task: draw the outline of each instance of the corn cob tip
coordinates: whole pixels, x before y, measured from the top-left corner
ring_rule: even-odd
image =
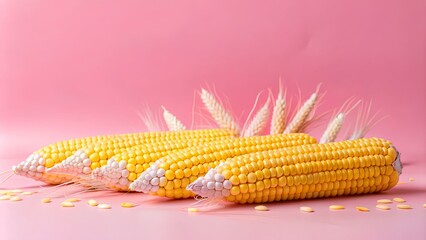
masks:
[[[13,172],[18,175],[19,175],[36,179],[41,179],[42,177],[42,173],[45,172],[45,160],[41,155],[37,153],[33,153],[24,161],[15,166],[12,167]]]
[[[396,157],[392,164],[393,168],[395,169],[398,174],[399,175],[403,174],[402,173],[403,166],[401,160],[399,151],[393,146],[391,147],[395,150],[396,156]]]
[[[35,152],[29,156],[26,160],[19,163],[19,164],[12,167],[12,170],[15,174],[26,177],[31,178],[35,180],[46,182],[52,184],[58,184],[69,180],[69,177],[63,175],[55,174],[46,174],[47,167],[53,165],[52,159],[46,160],[42,155],[42,153]]]
[[[166,181],[165,173],[164,169],[159,168],[160,160],[158,160],[154,163],[141,174],[139,178],[129,185],[129,189],[133,191],[142,192],[144,193],[155,192],[159,189],[159,185],[160,185]]]
[[[203,197],[214,198],[221,198],[229,196],[231,193],[232,183],[228,180],[221,174],[217,173],[216,169],[210,169],[204,177],[200,177],[195,181],[189,185],[188,185],[186,189],[193,192],[198,195]]]
[[[65,160],[60,163],[55,165],[47,170],[46,172],[51,173],[61,173],[73,175],[79,175],[83,174],[86,175],[91,173],[92,171],[90,167],[92,163],[92,162],[87,154],[82,150],[77,150],[73,155],[69,157]]]
[[[127,164],[124,160],[118,162],[113,158],[111,158],[106,165],[99,168],[93,170],[91,176],[92,174],[92,179],[99,181],[103,183],[108,187],[117,190],[127,190],[129,183],[128,177],[130,173],[126,168]]]

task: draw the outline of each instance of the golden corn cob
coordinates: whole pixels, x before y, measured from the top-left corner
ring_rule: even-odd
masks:
[[[402,169],[399,155],[389,141],[375,138],[371,138],[323,144],[314,144],[276,150],[253,153],[229,159],[188,186],[188,189],[201,196],[215,198],[224,198],[228,201],[240,203],[260,203],[287,200],[337,196],[378,192],[387,190],[395,186]]]
[[[214,140],[218,140],[218,138],[209,138],[204,138],[181,139],[178,141],[167,141],[156,143],[140,145],[125,150],[109,159],[107,165],[103,166],[92,171],[92,178],[103,183],[106,188],[122,191],[127,191],[130,184],[141,175],[142,172],[146,170],[157,160],[162,157],[189,147],[201,145]]]
[[[213,168],[228,158],[249,153],[270,149],[274,149],[300,145],[307,144],[316,143],[315,139],[307,134],[295,133],[296,134],[273,135],[231,139],[216,141],[200,146],[191,147],[166,156],[158,160],[144,172],[140,176],[137,180],[130,184],[129,189],[135,191],[149,193],[160,196],[165,196],[171,198],[187,198],[194,195],[186,189],[190,182],[196,181],[197,177],[202,176],[211,168]]]
[[[108,160],[114,156],[123,152],[132,147],[145,144],[154,143],[161,143],[167,141],[186,141],[190,140],[197,141],[205,141],[215,139],[231,138],[233,135],[230,131],[219,129],[208,129],[206,130],[190,130],[166,132],[148,132],[136,136],[124,137],[120,136],[115,138],[106,140],[79,150],[64,161],[47,170],[48,173],[63,173],[75,176],[81,175],[82,176],[91,174],[93,170],[98,168],[107,164]]]

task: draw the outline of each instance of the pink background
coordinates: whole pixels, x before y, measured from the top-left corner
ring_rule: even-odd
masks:
[[[276,92],[280,75],[289,95],[296,96],[299,87],[304,99],[321,83],[326,95],[321,110],[328,110],[339,107],[350,96],[372,100],[374,110],[389,116],[368,134],[390,139],[403,154],[404,170],[403,181],[415,176],[415,182],[399,186],[387,195],[407,197],[416,208],[408,212],[394,211],[387,213],[373,211],[364,215],[350,210],[337,214],[328,212],[327,206],[337,202],[353,207],[360,203],[370,204],[372,209],[379,195],[273,204],[271,213],[254,213],[251,206],[230,207],[214,213],[191,215],[182,210],[194,201],[160,201],[146,196],[132,195],[127,198],[149,202],[133,210],[114,208],[109,213],[86,208],[60,209],[57,205],[39,206],[39,197],[35,196],[21,203],[0,202],[0,232],[9,239],[24,239],[30,232],[36,238],[66,234],[67,238],[89,236],[91,230],[107,238],[122,232],[123,236],[134,234],[154,236],[213,237],[212,233],[230,236],[259,237],[268,234],[279,238],[278,231],[290,237],[331,236],[353,238],[368,236],[425,238],[426,209],[421,209],[421,204],[426,203],[426,149],[426,67],[426,2],[421,0],[403,1],[193,1],[40,1],[2,0],[0,4],[0,144],[1,172],[39,147],[59,140],[92,135],[141,131],[146,129],[136,113],[145,111],[147,104],[156,111],[162,104],[177,115],[186,125],[190,125],[194,91],[203,87],[215,88],[220,95],[226,97],[235,114],[244,118],[250,109],[258,92],[269,88]],[[302,204],[324,209],[312,215],[301,215],[296,208]],[[33,181],[15,180],[0,187],[36,185]],[[110,201],[118,204],[121,197],[111,197]],[[28,221],[42,221],[38,228]],[[227,233],[218,232],[222,227]],[[58,225],[63,220],[67,225]]]

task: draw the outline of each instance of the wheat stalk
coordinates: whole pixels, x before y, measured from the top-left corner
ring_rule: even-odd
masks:
[[[155,131],[161,131],[162,129],[162,127],[160,125],[158,120],[148,108],[145,112],[145,115],[143,115],[139,112],[137,113],[140,119],[142,120],[148,131],[152,132]]]
[[[285,122],[286,114],[286,103],[285,98],[282,93],[282,89],[280,86],[280,90],[273,109],[273,113],[272,115],[270,133],[271,135],[276,134],[280,134],[284,132],[286,121]]]
[[[339,113],[336,117],[332,119],[332,120],[328,125],[324,133],[321,138],[320,143],[327,143],[335,141],[336,138],[342,126],[344,120],[345,114],[343,113]]]
[[[252,119],[250,123],[246,129],[244,131],[242,135],[243,137],[247,137],[259,135],[263,132],[266,127],[269,115],[269,97],[267,101],[267,102],[263,105]]]
[[[290,123],[289,123],[284,131],[284,133],[293,133],[300,132],[301,129],[310,114],[315,107],[316,102],[317,104],[318,97],[318,93],[316,92],[311,95],[311,96],[303,105],[298,111]]]
[[[219,126],[219,127],[230,130],[238,134],[239,130],[238,126],[232,117],[225,109],[221,103],[219,103],[213,95],[204,89],[201,89],[201,98],[203,103],[215,121]]]
[[[164,107],[162,107],[163,111],[163,116],[169,131],[178,131],[185,130],[186,128],[182,122],[180,121],[171,113]]]

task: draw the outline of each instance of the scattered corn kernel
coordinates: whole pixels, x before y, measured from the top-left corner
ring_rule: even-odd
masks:
[[[392,200],[388,199],[381,199],[377,201],[377,203],[382,204],[391,204],[392,202]]]
[[[64,201],[69,202],[78,202],[81,200],[77,198],[70,198]]]
[[[357,209],[356,210],[363,212],[369,212],[369,209],[365,207],[359,206],[355,208]]]
[[[304,206],[300,207],[300,210],[304,212],[314,212],[314,211],[311,207],[307,207]]]
[[[6,195],[11,196],[16,196],[17,194],[18,193],[11,192],[7,192]]]
[[[426,203],[422,206],[425,208],[426,208]]]
[[[23,191],[24,190],[16,189],[15,190],[11,190],[10,192],[15,193],[22,193]]]
[[[43,203],[51,203],[51,199],[49,198],[44,198],[40,201]]]
[[[262,205],[259,205],[254,208],[256,211],[269,211],[269,210],[266,206]]]
[[[135,204],[130,202],[123,202],[122,204],[121,202],[121,207],[126,208],[131,208],[135,207]]]
[[[6,190],[0,190],[0,195],[4,195],[9,191]]]
[[[402,203],[407,202],[402,198],[393,198],[393,201],[398,203]]]
[[[61,203],[61,206],[64,207],[74,207],[75,205],[71,202],[65,201]]]
[[[101,209],[111,209],[111,206],[108,204],[98,204],[98,206],[97,207]]]
[[[383,204],[380,204],[376,205],[376,208],[382,210],[388,210],[392,209],[388,206]]]
[[[31,195],[35,193],[36,192],[27,191],[26,192],[22,192],[21,195]]]
[[[346,208],[344,206],[338,205],[330,205],[329,208],[331,210],[343,210]]]
[[[18,196],[13,196],[15,197],[11,197],[10,200],[11,201],[20,201],[23,199]]]
[[[199,212],[199,210],[200,209],[191,207],[186,210],[189,212]]]
[[[410,183],[411,182],[415,181],[415,179],[411,177],[409,179]]]
[[[92,199],[88,200],[87,204],[88,202],[88,205],[93,206],[98,206],[98,202],[95,200]]]
[[[0,200],[8,200],[12,197],[9,195],[2,195],[4,196],[0,196]]]
[[[411,209],[413,208],[409,205],[403,204],[399,204],[398,203],[397,208],[402,209],[407,209],[405,210]]]

